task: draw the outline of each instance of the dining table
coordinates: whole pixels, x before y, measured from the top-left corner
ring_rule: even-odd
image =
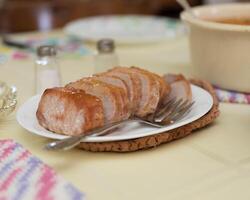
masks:
[[[0,120],[0,140],[11,139],[21,144],[31,152],[86,195],[86,199],[91,200],[109,199],[118,200],[136,199],[153,200],[219,200],[223,199],[232,200],[238,199],[245,200],[250,200],[250,105],[243,104],[220,103],[220,116],[211,124],[199,130],[184,138],[149,149],[126,153],[104,152],[91,152],[76,148],[68,151],[48,151],[43,148],[51,139],[32,134],[19,125],[16,119],[16,112],[21,105],[35,94],[35,57],[24,59],[8,59],[0,65],[0,80],[17,87],[17,97],[18,103],[15,111],[5,118]],[[121,66],[138,66],[159,74],[172,73],[180,73],[190,78],[192,77],[192,70],[189,52],[189,46],[187,34],[174,38],[146,44],[116,44],[116,50]],[[79,57],[62,57],[58,60],[63,84],[76,80],[82,77],[89,76],[94,73],[94,59],[95,45],[90,42],[83,43],[92,53]],[[66,37],[61,29],[48,32],[33,32],[12,35],[18,38],[28,38],[36,36],[52,37]]]

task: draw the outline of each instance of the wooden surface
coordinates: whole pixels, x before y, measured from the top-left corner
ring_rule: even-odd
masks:
[[[175,13],[176,17],[181,9],[178,5],[175,0],[100,0],[52,0],[53,1],[45,0],[37,0],[33,1],[27,0],[7,0],[0,8],[0,32],[21,32],[35,30],[49,30],[63,26],[70,21],[80,18],[98,15],[117,14],[160,14],[165,15]],[[199,0],[191,0],[193,5],[199,3]]]
[[[237,199],[244,200],[250,200],[249,186],[250,182],[250,109],[250,105],[228,104],[220,104],[221,115],[215,123],[185,138],[148,150],[129,153],[94,153],[76,149],[66,152],[48,152],[43,150],[43,146],[51,140],[31,134],[18,125],[14,113],[4,120],[0,120],[0,139],[11,138],[20,143],[53,168],[67,180],[86,193],[88,200],[108,199],[113,200],[132,200],[137,199],[150,200],[154,199],[159,200],[233,200]],[[188,49],[188,43],[186,38],[179,38],[174,40],[147,45],[118,46],[117,51],[122,65],[137,65],[161,74],[169,72],[176,73],[183,73],[190,77],[191,71]],[[18,90],[18,107],[34,94],[34,64],[32,59],[28,60],[18,61],[11,60],[0,66],[0,79],[17,86]],[[92,56],[86,56],[79,59],[60,59],[62,78],[64,83],[92,74],[94,70]],[[31,34],[23,37],[35,36]],[[63,34],[59,32],[52,35]]]

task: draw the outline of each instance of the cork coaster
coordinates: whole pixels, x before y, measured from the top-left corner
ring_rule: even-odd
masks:
[[[219,109],[219,103],[214,90],[212,86],[208,82],[200,80],[192,79],[190,81],[191,83],[201,87],[206,90],[212,95],[214,103],[211,109],[207,114],[195,121],[191,123],[175,129],[165,132],[150,136],[146,136],[146,137],[128,140],[111,142],[101,142],[81,143],[78,147],[84,150],[96,152],[130,152],[150,148],[182,138],[191,134],[196,130],[206,126],[214,121],[218,117],[220,112]]]

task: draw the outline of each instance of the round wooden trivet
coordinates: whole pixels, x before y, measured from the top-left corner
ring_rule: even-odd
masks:
[[[89,151],[98,152],[128,152],[140,150],[155,147],[161,144],[173,141],[174,140],[182,138],[189,135],[194,131],[203,127],[213,122],[219,115],[219,104],[214,90],[212,86],[208,82],[200,80],[192,79],[190,81],[191,83],[201,87],[209,92],[213,97],[214,103],[212,108],[207,114],[195,121],[191,123],[175,129],[165,132],[154,135],[141,138],[128,140],[111,142],[81,143],[78,147],[85,150]]]

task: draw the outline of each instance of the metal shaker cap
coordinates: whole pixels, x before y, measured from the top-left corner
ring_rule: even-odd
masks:
[[[115,45],[114,40],[110,39],[102,39],[98,41],[97,44],[97,48],[100,53],[112,53],[115,49]]]
[[[56,56],[57,52],[56,47],[51,45],[46,45],[42,46],[39,46],[37,49],[37,54],[39,57],[50,56]]]

